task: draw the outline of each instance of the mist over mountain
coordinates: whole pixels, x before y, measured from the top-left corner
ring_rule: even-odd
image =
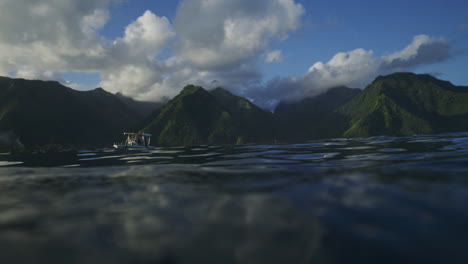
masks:
[[[100,86],[113,93],[120,93],[141,101],[160,101],[164,98],[173,98],[189,83],[210,90],[219,86],[250,99],[262,107],[271,106],[273,101],[294,101],[323,94],[328,88],[341,86],[364,87],[378,76],[400,71],[442,71],[444,78],[456,78],[457,83],[465,81],[459,65],[450,59],[457,58],[460,62],[466,43],[453,39],[455,15],[465,9],[439,2],[428,5],[406,3],[365,5],[374,11],[366,16],[355,16],[353,11],[340,14],[351,22],[358,18],[372,21],[367,23],[356,23],[353,27],[358,37],[351,42],[347,39],[349,32],[342,26],[340,34],[333,30],[327,34],[316,34],[315,27],[321,27],[320,16],[315,6],[334,6],[333,2],[313,2],[293,0],[230,1],[180,0],[154,3],[106,0],[85,1],[67,0],[45,0],[41,1],[21,0],[2,0],[0,40],[0,75],[18,78],[55,80],[65,85],[82,90]],[[433,25],[413,28],[408,34],[394,34],[391,38],[386,32],[391,27],[398,32],[402,26],[416,27],[405,20],[398,20],[389,12],[381,12],[383,5],[390,9],[401,5],[404,10],[421,15],[425,22],[416,25]],[[450,19],[435,21],[426,9],[439,14],[440,7],[451,8]],[[375,30],[375,20],[384,22],[385,30]],[[433,64],[447,63],[452,66],[443,71]],[[316,20],[313,26],[306,26],[309,19]],[[458,38],[467,41],[461,29]],[[345,11],[350,9],[344,5],[340,5]],[[134,4],[140,8],[131,8]]]
[[[281,102],[272,113],[260,108],[248,100],[221,88],[208,91],[199,86],[189,85],[178,95],[163,105],[139,102],[129,98],[107,92],[101,88],[84,92],[65,87],[56,82],[32,81],[20,79],[0,78],[0,146],[6,147],[39,146],[53,144],[68,146],[111,146],[114,141],[122,139],[122,132],[139,131],[153,134],[153,144],[168,146],[211,144],[252,144],[286,142],[303,142],[316,139],[340,137],[364,137],[382,135],[404,135],[468,131],[468,87],[457,86],[429,75],[419,75],[411,73],[396,73],[377,78],[363,90],[344,87],[336,87],[316,96],[296,101]]]
[[[117,93],[115,94],[127,107],[127,108],[137,113],[141,116],[145,117],[157,109],[163,106],[167,101],[156,102],[144,101],[139,101],[132,98],[128,96],[126,96],[121,93]]]
[[[343,126],[345,122],[341,120],[335,115],[335,111],[340,107],[347,103],[362,91],[361,89],[344,87],[346,86],[331,88],[327,91],[314,97],[308,97],[298,101],[288,102],[280,102],[274,112],[279,121],[284,140],[289,141],[303,141],[315,138],[340,137],[338,126]]]

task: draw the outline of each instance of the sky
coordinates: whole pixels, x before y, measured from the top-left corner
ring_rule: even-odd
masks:
[[[188,84],[200,85],[209,89],[221,86],[239,95],[245,96],[261,106],[270,107],[282,100],[296,100],[321,93],[332,87],[344,85],[352,87],[363,88],[377,76],[404,71],[430,74],[458,85],[468,85],[468,0],[369,0],[351,1],[337,0],[317,1],[295,0],[183,0],[176,1],[112,0],[0,0],[0,75],[28,79],[55,80],[75,89],[86,90],[101,87],[111,92],[119,92],[143,101],[156,101],[175,96]]]

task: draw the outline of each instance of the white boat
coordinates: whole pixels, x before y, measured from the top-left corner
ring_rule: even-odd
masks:
[[[117,149],[152,149],[155,147],[150,146],[151,140],[151,134],[139,133],[124,133],[124,135],[128,137],[127,138],[124,143],[120,144],[116,144],[114,143],[113,147]]]

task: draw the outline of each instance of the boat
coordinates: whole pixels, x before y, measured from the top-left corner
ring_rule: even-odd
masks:
[[[113,147],[117,149],[154,149],[154,147],[150,146],[152,134],[138,133],[127,133],[127,132],[123,134],[127,137],[124,143],[120,144],[116,144],[114,143]]]

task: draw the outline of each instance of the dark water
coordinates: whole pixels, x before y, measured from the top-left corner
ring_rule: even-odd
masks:
[[[138,151],[119,152],[109,149],[56,153],[0,154],[0,263],[468,263],[468,133],[397,138],[385,137],[352,140],[340,139],[291,145],[226,147],[204,146],[193,148],[167,148],[144,152]]]

